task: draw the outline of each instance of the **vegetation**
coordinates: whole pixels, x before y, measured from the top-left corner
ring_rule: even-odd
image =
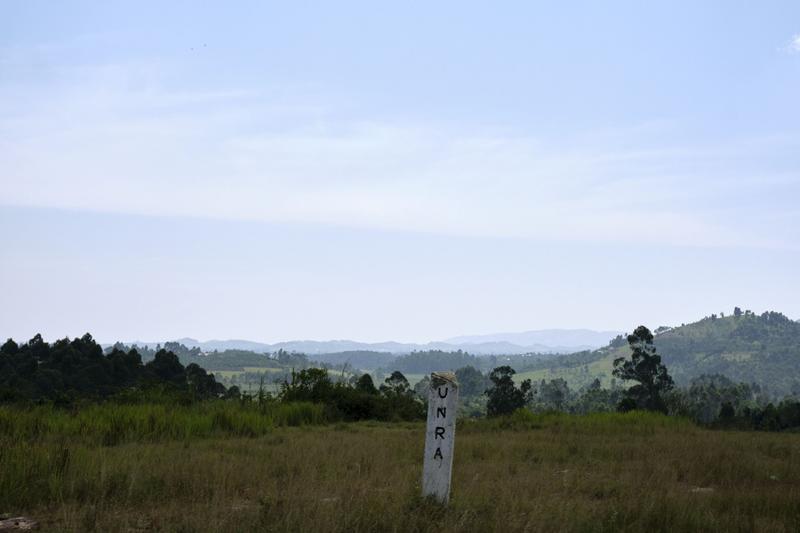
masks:
[[[260,355],[276,364],[271,374],[281,382],[274,395],[261,386],[252,395],[223,385],[196,363],[184,365],[176,353],[159,347],[145,363],[136,349],[114,346],[104,353],[90,336],[47,344],[38,336],[21,346],[9,339],[0,350],[0,511],[34,516],[49,530],[114,531],[145,530],[301,530],[344,531],[405,530],[476,531],[511,530],[557,531],[797,530],[800,526],[796,495],[800,489],[800,401],[791,396],[778,401],[764,388],[716,374],[702,375],[677,388],[654,346],[676,330],[657,329],[658,336],[641,326],[622,343],[617,338],[601,353],[616,355],[609,387],[597,378],[573,390],[566,379],[521,380],[511,365],[499,365],[486,375],[478,365],[457,367],[461,401],[452,501],[447,509],[422,500],[418,496],[427,375],[412,386],[401,369],[384,377],[314,367],[303,354]],[[730,320],[782,320],[744,312]],[[208,357],[180,345],[171,347],[187,358]],[[436,354],[455,364],[473,356]],[[587,360],[587,354],[574,354],[569,361]]]
[[[489,378],[492,383],[492,387],[485,392],[488,397],[487,408],[487,413],[490,417],[508,414],[525,407],[532,399],[531,383],[530,380],[524,380],[519,387],[515,386],[513,379],[515,372],[510,366],[503,366],[495,369],[491,372]]]
[[[662,327],[655,330],[654,342],[661,357],[676,385],[686,387],[695,379],[704,375],[724,375],[734,381],[757,385],[763,393],[776,398],[800,394],[800,324],[779,313],[767,312],[759,314],[741,310],[730,315],[714,314],[697,322],[672,328]],[[522,376],[534,380],[563,378],[574,388],[586,386],[596,379],[608,387],[615,358],[626,357],[629,353],[626,337],[616,338],[605,348],[546,359],[533,360],[523,366],[513,366]]]
[[[179,342],[166,342],[163,346],[157,345],[154,349],[147,346],[129,345],[117,343],[105,351],[109,352],[115,350],[126,352],[135,350],[145,362],[154,358],[155,354],[162,349],[174,353],[184,365],[195,363],[208,370],[235,370],[242,371],[248,368],[282,368],[286,366],[304,367],[309,364],[308,358],[303,354],[290,353],[281,350],[273,354],[259,353],[251,351],[231,349],[204,353],[197,347],[190,348]]]
[[[124,351],[114,348],[107,355],[89,334],[72,340],[62,339],[52,344],[46,343],[38,333],[33,339],[20,345],[10,339],[0,347],[0,401],[45,400],[68,403],[78,399],[101,399],[133,390],[165,390],[188,396],[193,399],[202,399],[223,397],[229,392],[195,362],[184,367],[174,353],[161,349],[145,365],[136,350]]]
[[[479,367],[482,362],[481,358],[469,354],[460,350],[453,352],[447,352],[439,350],[432,350],[428,351],[415,351],[409,354],[398,357],[391,363],[391,368],[406,373],[415,373],[428,374],[432,372],[448,370],[453,372],[455,369],[468,366]]]
[[[371,422],[299,427],[275,427],[259,437],[241,437],[220,427],[207,438],[123,439],[113,445],[56,429],[70,422],[71,413],[58,410],[41,414],[51,429],[33,435],[22,429],[0,432],[0,508],[5,512],[38,518],[44,530],[89,531],[398,531],[604,531],[797,531],[800,525],[797,494],[800,489],[800,436],[787,434],[703,430],[682,419],[643,412],[573,416],[519,412],[507,417],[459,422],[450,505],[445,509],[418,498],[424,429],[422,423],[383,424]],[[7,417],[12,425],[29,426],[31,418]]]
[[[762,388],[766,386],[773,395],[780,396],[800,393],[800,376],[798,364],[800,360],[800,324],[779,313],[767,312],[759,315],[746,311],[739,316],[719,317],[715,315],[684,327],[672,329],[658,336],[657,341],[665,363],[679,383],[685,383],[702,374],[722,374],[736,381],[759,384]]]
[[[349,367],[372,370],[391,366],[397,356],[389,353],[363,350],[356,350],[333,353],[321,354],[314,354],[313,359],[316,363],[327,364],[334,366],[341,366],[348,365]]]
[[[10,339],[0,349],[0,402],[45,402],[67,406],[86,402],[111,401],[118,404],[155,402],[184,405],[215,399],[246,402],[308,402],[324,406],[326,420],[415,420],[423,418],[429,383],[428,375],[416,375],[413,388],[404,373],[395,369],[385,379],[352,370],[332,373],[326,368],[315,368],[303,354],[283,352],[258,356],[278,366],[271,368],[244,367],[244,371],[217,371],[231,388],[227,388],[194,362],[184,367],[176,354],[161,348],[144,364],[136,349],[116,345],[103,352],[88,334],[77,340],[62,339],[50,345],[39,336],[20,346]],[[475,417],[504,415],[524,406],[534,412],[556,411],[577,414],[636,409],[649,409],[688,418],[708,426],[780,431],[800,427],[796,413],[797,398],[790,395],[778,399],[766,387],[734,381],[719,374],[702,375],[681,388],[673,389],[670,374],[656,352],[655,344],[676,331],[661,327],[657,337],[641,326],[630,337],[614,339],[606,350],[617,355],[608,373],[616,375],[606,387],[599,377],[574,390],[568,380],[558,377],[533,382],[523,374],[519,388],[514,383],[515,370],[507,364],[494,368],[488,376],[472,365],[454,369],[461,386],[459,416]],[[427,355],[454,362],[476,359],[465,353],[431,352]],[[164,345],[192,359],[207,356],[174,342]],[[730,320],[783,322],[775,316],[758,317],[746,311]],[[566,359],[576,362],[586,354],[575,354]],[[239,390],[238,383],[249,385],[244,392]],[[419,352],[408,359],[417,361]],[[298,364],[298,369],[282,366]],[[634,386],[622,386],[632,381]]]
[[[653,334],[644,326],[640,326],[627,338],[631,351],[630,360],[623,357],[615,359],[613,375],[625,381],[634,381],[635,384],[626,390],[620,406],[622,410],[642,409],[667,413],[667,407],[662,395],[673,388],[674,383],[656,350],[653,341]]]
[[[284,402],[310,402],[325,405],[333,418],[348,420],[418,420],[425,417],[425,404],[414,395],[403,375],[397,371],[388,378],[378,391],[367,373],[353,383],[333,382],[325,369],[310,368],[292,373],[291,379],[283,382],[279,399]]]
[[[24,407],[18,406],[0,406],[0,434],[3,438],[21,442],[57,441],[63,439],[94,446],[114,446],[136,442],[152,442],[225,436],[254,437],[270,434],[276,427],[321,424],[332,420],[323,405],[301,402],[282,403],[276,402],[239,402],[217,401],[180,405],[150,401],[139,404],[88,404],[79,408],[65,409],[48,405]]]
[[[244,394],[235,386],[228,389],[195,363],[183,366],[174,352],[159,349],[151,360],[144,364],[135,348],[124,352],[119,344],[104,354],[100,346],[88,334],[79,339],[61,339],[50,345],[38,335],[20,346],[10,339],[0,348],[0,402],[50,402],[56,405],[68,405],[89,401],[111,401],[118,404],[150,402],[184,405],[215,399],[227,399],[232,402],[256,402],[261,405],[268,401],[289,404],[304,402],[325,406],[327,418],[338,420],[415,420],[424,417],[425,404],[414,395],[402,373],[394,372],[378,390],[366,386],[367,377],[362,376],[359,381],[332,380],[325,368],[306,368],[291,372],[285,377],[275,398],[261,387],[255,395]],[[284,364],[298,361],[298,355],[279,351],[276,359]],[[172,348],[185,352],[185,346],[175,344]]]
[[[478,370],[485,380],[491,370],[500,366],[509,366],[517,371],[517,380],[531,379],[534,390],[545,388],[534,402],[537,406],[567,404],[568,400],[558,402],[559,393],[564,398],[565,384],[573,395],[590,388],[599,380],[602,392],[594,392],[588,404],[606,409],[604,398],[614,396],[620,384],[613,374],[615,360],[630,354],[626,336],[619,336],[603,349],[560,356],[542,354],[478,357],[462,352],[426,351],[398,357],[376,352],[355,352],[315,355],[313,360],[301,354],[258,354],[231,350],[202,354],[197,350],[169,344],[184,365],[196,362],[200,366],[214,371],[218,381],[251,392],[263,387],[273,393],[279,392],[279,384],[291,377],[291,371],[312,367],[328,368],[335,380],[350,379],[361,375],[359,368],[373,368],[372,377],[379,384],[394,370],[400,370],[423,398],[425,389],[424,377],[432,370],[457,370],[468,367]],[[776,402],[785,397],[800,395],[800,350],[795,340],[800,332],[800,326],[779,313],[756,314],[740,310],[727,316],[713,315],[695,323],[674,328],[660,327],[655,330],[654,340],[663,363],[676,384],[685,390],[700,376],[722,375],[758,390],[758,396]],[[481,392],[462,403],[462,413],[475,415],[486,412],[486,399]],[[149,354],[142,359],[147,363]]]

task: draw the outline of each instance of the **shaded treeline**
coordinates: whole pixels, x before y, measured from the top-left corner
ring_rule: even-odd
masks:
[[[80,338],[58,340],[51,344],[45,341],[38,334],[26,343],[20,344],[10,339],[0,347],[0,401],[45,400],[67,403],[81,399],[103,399],[117,395],[148,390],[184,395],[188,400],[224,397],[229,392],[200,366],[195,363],[184,366],[173,352],[162,349],[155,353],[153,359],[144,364],[136,349],[125,351],[116,348],[105,354],[89,333]]]
[[[220,370],[243,370],[247,367],[273,368],[296,367],[305,367],[309,365],[307,355],[281,350],[273,354],[261,353],[246,350],[232,349],[204,353],[197,347],[190,348],[179,342],[167,342],[152,348],[146,345],[141,346],[134,344],[128,345],[119,342],[106,349],[106,354],[114,350],[126,352],[134,350],[141,355],[142,360],[146,362],[152,360],[159,351],[164,350],[174,353],[184,365],[195,363],[209,371]]]
[[[378,389],[368,374],[352,379],[332,379],[326,368],[305,368],[286,374],[277,395],[269,394],[262,388],[252,394],[243,393],[235,386],[227,388],[194,362],[184,367],[175,353],[162,348],[145,364],[135,347],[126,351],[117,346],[105,353],[88,333],[80,338],[59,340],[51,344],[44,341],[40,335],[21,345],[10,339],[0,349],[0,402],[36,404],[48,403],[63,406],[75,405],[89,401],[111,401],[117,404],[145,403],[169,403],[183,405],[211,401],[237,403],[247,411],[249,405],[312,403],[324,405],[324,420],[414,420],[424,417],[425,405],[414,393],[405,377],[399,372],[393,373]],[[297,362],[299,354],[280,352],[276,358],[283,364]],[[299,362],[307,363],[304,357]]]
[[[721,375],[711,375],[698,377],[688,387],[674,388],[663,395],[665,414],[690,420],[708,427],[747,430],[779,431],[800,429],[800,401],[795,396],[773,401],[763,394],[758,386],[744,383],[737,383]],[[531,383],[530,391],[521,391],[520,387],[515,385],[519,392],[509,403],[514,407],[502,409],[498,414],[507,414],[516,409],[525,409],[537,413],[566,413],[579,415],[630,410],[620,405],[625,397],[626,389],[617,381],[609,388],[602,387],[599,380],[578,389],[571,389],[565,380],[558,378]],[[500,398],[513,398],[511,394],[505,392]],[[514,375],[513,370],[507,371],[509,378]]]

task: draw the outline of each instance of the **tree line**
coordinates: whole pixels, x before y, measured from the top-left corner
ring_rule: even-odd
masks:
[[[423,418],[430,380],[427,376],[412,387],[401,370],[395,370],[377,385],[370,373],[330,374],[329,369],[311,366],[303,354],[279,353],[271,359],[286,365],[301,364],[299,368],[284,369],[278,392],[272,395],[261,388],[253,394],[242,393],[237,386],[226,387],[196,362],[184,366],[175,351],[189,351],[182,345],[165,344],[146,363],[137,349],[116,345],[105,351],[87,334],[71,340],[67,338],[47,344],[39,334],[21,345],[10,339],[0,346],[0,402],[49,402],[67,404],[87,400],[92,401],[164,398],[182,402],[221,400],[272,402],[311,402],[324,405],[332,419],[355,420],[415,420]],[[515,370],[509,365],[496,366],[487,375],[471,364],[454,370],[460,384],[461,416],[502,416],[519,409],[585,414],[591,412],[645,410],[686,417],[708,426],[766,430],[781,430],[800,427],[800,402],[791,397],[775,404],[758,385],[737,382],[718,374],[703,375],[693,380],[688,387],[677,388],[655,345],[655,336],[643,325],[625,338],[631,353],[614,361],[612,385],[604,389],[598,379],[574,392],[564,379],[514,382]],[[452,362],[473,362],[472,356],[455,352]]]
[[[176,353],[166,348],[184,350],[183,345],[169,343],[155,352],[149,361],[144,362],[137,349],[115,345],[105,352],[90,334],[71,340],[67,338],[48,343],[39,334],[21,345],[10,339],[0,346],[0,403],[53,403],[57,405],[70,405],[87,401],[161,401],[185,403],[211,400],[257,402],[261,404],[311,402],[325,405],[331,419],[358,420],[367,419],[390,420],[415,420],[424,417],[425,405],[415,393],[402,373],[394,372],[377,387],[368,373],[349,380],[332,378],[327,369],[310,367],[290,371],[282,381],[279,394],[273,395],[262,389],[253,394],[242,393],[236,385],[227,388],[195,362],[184,366]],[[280,351],[274,358],[282,364],[307,364],[306,356]]]
[[[160,348],[146,364],[136,349],[126,350],[114,348],[105,354],[100,345],[88,334],[71,340],[67,338],[48,343],[38,334],[26,343],[18,344],[11,338],[0,347],[0,401],[18,401],[31,400],[67,403],[83,399],[99,400],[120,394],[146,390],[185,395],[188,399],[206,399],[224,397],[229,391],[203,368],[194,363],[184,366],[173,352]]]
[[[518,409],[529,409],[541,412],[551,411],[583,414],[591,412],[645,410],[689,418],[710,427],[777,431],[800,428],[800,400],[789,396],[776,404],[758,385],[735,382],[721,374],[703,375],[694,379],[688,387],[678,389],[655,347],[654,336],[647,327],[641,326],[625,339],[630,349],[629,356],[615,359],[612,374],[619,382],[613,379],[611,388],[604,389],[598,380],[576,392],[572,392],[564,379],[543,380],[537,385],[526,379],[516,386],[512,377],[517,373],[509,366],[495,368],[489,376],[492,386],[486,391],[488,416],[508,415]],[[761,318],[786,324],[781,315],[773,314]],[[733,316],[752,316],[741,313]]]

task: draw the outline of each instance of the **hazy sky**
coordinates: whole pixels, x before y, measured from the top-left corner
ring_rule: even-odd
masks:
[[[800,2],[781,2],[399,2],[394,6],[371,2],[220,2],[215,8],[195,2],[50,2],[5,0],[0,9],[0,335],[26,339],[39,330],[48,338],[92,332],[97,339],[246,338],[254,340],[329,339],[427,341],[461,334],[562,327],[630,330],[637,325],[673,325],[739,307],[800,314]]]

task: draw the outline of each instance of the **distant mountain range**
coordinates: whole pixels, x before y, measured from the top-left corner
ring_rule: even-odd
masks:
[[[456,345],[471,345],[491,343],[507,343],[519,346],[535,346],[568,347],[573,351],[596,348],[607,345],[611,339],[622,333],[618,331],[597,331],[586,329],[546,329],[512,333],[503,333],[480,335],[459,336],[447,339],[443,342]]]
[[[608,331],[596,331],[584,329],[552,329],[533,331],[456,337],[439,342],[431,342],[423,344],[392,342],[367,343],[348,340],[315,341],[299,340],[269,344],[246,340],[218,340],[200,341],[191,337],[174,340],[190,348],[197,347],[204,351],[244,350],[262,353],[271,353],[282,349],[289,352],[301,352],[309,355],[353,351],[367,351],[397,354],[431,350],[454,351],[461,350],[476,355],[491,355],[537,353],[563,354],[598,348],[605,345],[620,332]],[[164,343],[133,341],[124,344],[154,347]]]

